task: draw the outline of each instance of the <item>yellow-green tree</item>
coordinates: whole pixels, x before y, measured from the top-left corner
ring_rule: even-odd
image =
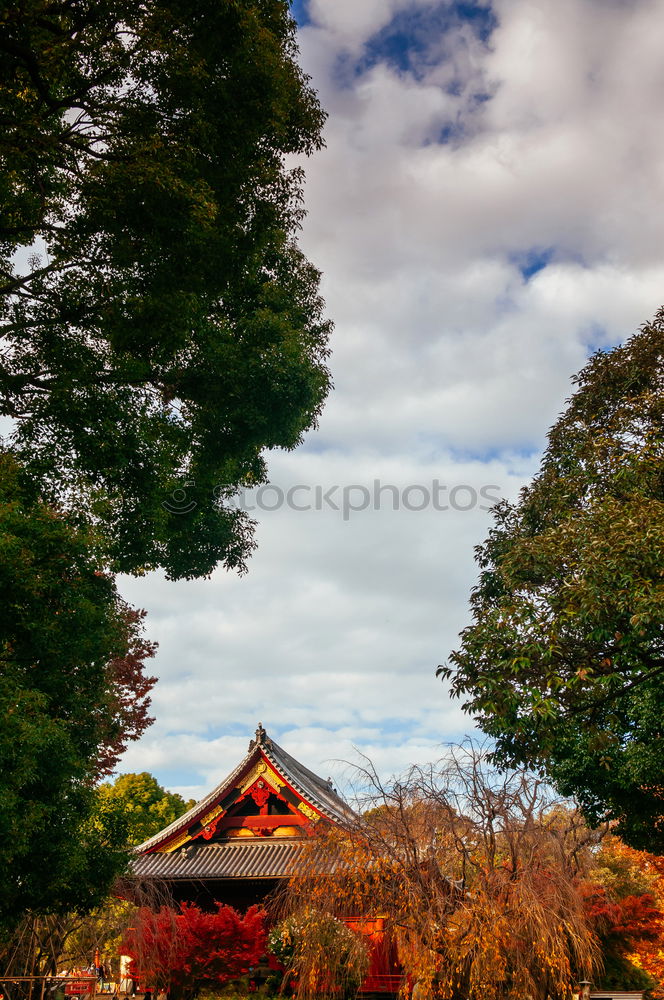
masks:
[[[108,782],[101,784],[96,793],[97,801],[101,807],[111,805],[121,813],[127,829],[126,842],[132,846],[138,845],[171,823],[195,804],[195,800],[185,801],[181,795],[165,790],[153,775],[147,772],[120,774],[112,783]]]

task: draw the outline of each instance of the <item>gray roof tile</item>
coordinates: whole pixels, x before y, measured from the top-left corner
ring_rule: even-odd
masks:
[[[243,843],[232,843],[194,844],[170,853],[154,853],[145,855],[135,860],[133,866],[133,874],[140,878],[162,878],[170,881],[180,879],[200,879],[289,877],[303,846],[303,841],[298,839],[262,840],[252,838]]]

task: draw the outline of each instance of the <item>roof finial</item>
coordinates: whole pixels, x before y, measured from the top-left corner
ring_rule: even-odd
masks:
[[[251,739],[249,743],[248,752],[250,753],[258,746],[272,746],[271,742],[268,737],[265,729],[263,728],[262,723],[259,722],[258,727],[255,731],[255,738]]]

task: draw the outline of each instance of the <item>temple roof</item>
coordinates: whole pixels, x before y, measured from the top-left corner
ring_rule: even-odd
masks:
[[[289,876],[304,844],[301,839],[261,840],[253,839],[246,842],[228,842],[221,844],[195,844],[171,853],[154,853],[143,856],[134,863],[134,874],[140,877],[164,879],[168,881],[214,878],[269,878]]]
[[[286,870],[300,850],[303,837],[308,836],[304,826],[292,827],[291,823],[307,824],[312,827],[321,819],[334,823],[346,823],[356,817],[333,787],[330,779],[324,780],[299,762],[275,742],[259,724],[245,757],[229,775],[186,813],[135,849],[138,856],[132,866],[135,875],[170,879],[189,878],[279,877],[288,874]],[[264,794],[276,795],[283,804],[281,815],[233,821],[238,802],[255,792],[257,782],[264,787]],[[241,831],[252,836],[205,843],[213,837],[218,841],[217,824],[221,831],[225,825],[239,824],[254,828]],[[279,823],[288,832],[288,836],[279,836]]]

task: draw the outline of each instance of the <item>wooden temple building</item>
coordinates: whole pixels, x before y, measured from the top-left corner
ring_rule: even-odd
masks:
[[[319,824],[343,824],[358,818],[337,794],[330,779],[324,780],[299,762],[271,739],[260,722],[247,753],[234,770],[185,814],[135,849],[133,872],[135,879],[165,885],[174,901],[192,900],[205,907],[220,901],[241,910],[263,901],[292,874],[299,855]],[[363,1000],[395,1000],[404,981],[394,947],[385,933],[385,917],[365,915],[344,922],[367,937],[370,948],[370,968],[359,992]],[[642,1000],[642,994],[621,992],[589,992],[588,1000]],[[458,883],[449,882],[452,891]]]
[[[292,875],[297,859],[319,824],[343,824],[358,818],[336,792],[330,779],[324,780],[299,762],[271,739],[260,723],[244,758],[222,782],[185,814],[135,849],[134,878],[165,886],[175,902],[190,900],[205,908],[219,901],[241,910],[263,901]],[[370,968],[360,994],[380,1000],[397,995],[401,981],[400,967],[384,932],[384,918],[364,915],[346,922],[367,937],[370,949]]]
[[[137,848],[132,872],[137,879],[159,882],[168,888],[176,901],[193,900],[203,906],[216,901],[227,903],[241,910],[264,899],[291,873],[298,854],[319,823],[339,823],[354,818],[354,814],[337,794],[330,779],[324,780],[296,760],[274,741],[259,724],[245,757],[229,775],[189,811]]]

